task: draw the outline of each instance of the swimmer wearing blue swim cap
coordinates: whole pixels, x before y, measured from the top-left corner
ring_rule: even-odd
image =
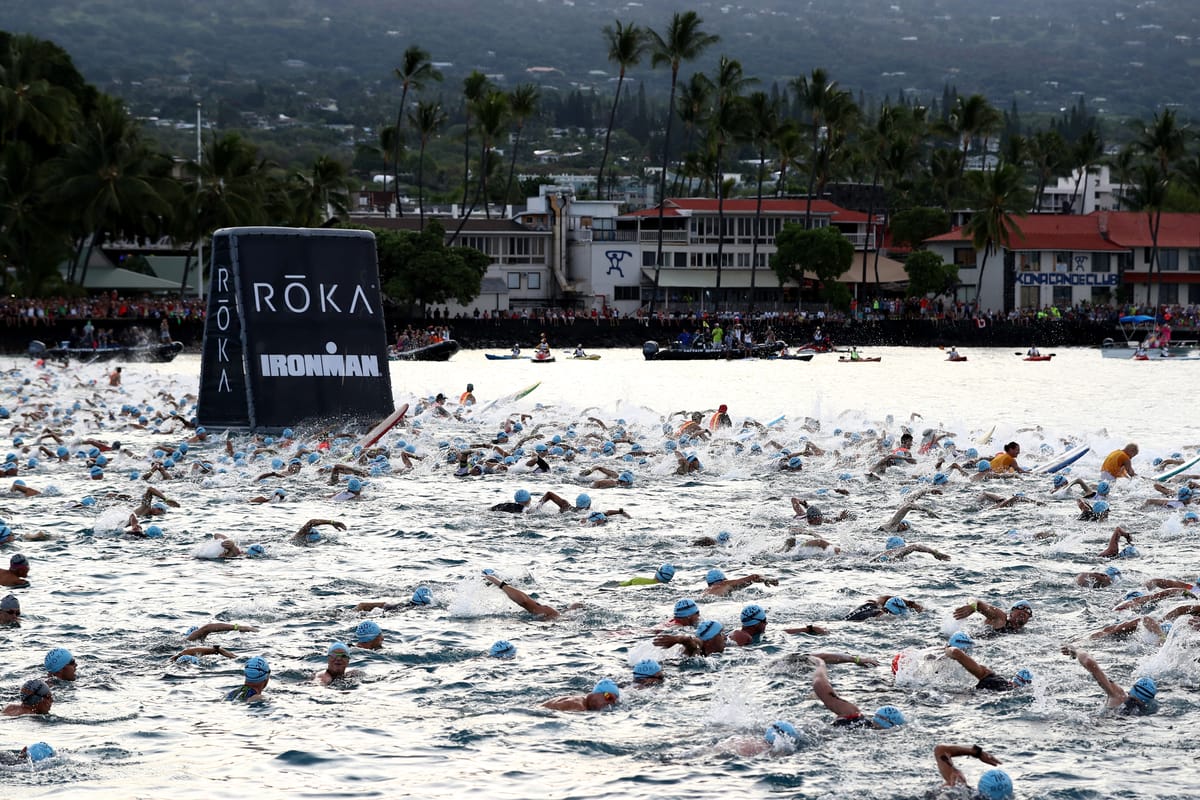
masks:
[[[765,586],[777,586],[779,580],[765,577],[759,574],[755,574],[734,578],[727,578],[721,569],[713,568],[706,575],[707,586],[703,595],[723,597],[727,596],[733,592],[747,587],[755,583],[759,583]]]
[[[591,692],[586,695],[571,695],[554,698],[543,703],[543,707],[555,710],[578,712],[603,710],[615,705],[620,702],[620,689],[614,681],[606,678],[597,682]]]
[[[382,630],[378,624],[372,620],[364,620],[358,624],[355,630],[355,639],[354,646],[364,649],[373,650],[379,650],[383,648],[384,642],[384,638]]]
[[[76,681],[76,660],[69,650],[59,647],[49,651],[44,658],[44,667],[50,678],[66,681]]]
[[[320,526],[327,525],[332,527],[338,531],[344,531],[347,529],[345,524],[337,520],[325,519],[309,519],[292,537],[292,543],[301,545],[319,542],[323,539],[322,533],[314,529]]]
[[[1065,645],[1062,649],[1063,654],[1073,658],[1089,673],[1106,694],[1106,708],[1127,716],[1143,716],[1153,714],[1157,709],[1156,696],[1158,691],[1156,683],[1151,677],[1140,677],[1127,692],[1108,677],[1090,654],[1071,645]]]
[[[704,620],[697,625],[695,635],[685,634],[662,633],[655,637],[653,644],[657,647],[667,648],[678,646],[682,648],[686,656],[690,657],[715,655],[724,651],[727,643],[727,637],[721,624],[714,620]]]
[[[633,665],[633,688],[644,688],[662,684],[665,678],[660,663],[653,659],[644,659]]]
[[[953,758],[971,756],[988,765],[996,765],[1000,763],[996,758],[976,744],[971,746],[939,744],[935,746],[933,754],[945,786],[950,787],[962,786],[970,789],[966,776],[953,764]],[[978,781],[977,796],[982,800],[1013,800],[1013,785],[1009,776],[1003,770],[993,769],[984,773]]]
[[[261,699],[264,691],[270,679],[271,669],[266,659],[261,656],[255,656],[248,660],[244,667],[244,685],[226,695],[226,700],[240,702],[253,702]]]
[[[741,610],[740,617],[742,627],[729,634],[727,638],[738,646],[746,646],[758,643],[765,632],[767,627],[767,615],[765,609],[755,603],[746,606]]]
[[[342,642],[334,642],[327,650],[327,668],[316,676],[319,682],[326,685],[337,679],[344,677],[351,658],[351,652],[349,646]]]
[[[837,653],[827,653],[819,656],[812,655],[807,658],[815,667],[812,679],[812,688],[817,697],[835,717],[831,724],[836,727],[851,729],[888,729],[902,725],[907,721],[902,713],[894,706],[883,706],[870,716],[865,715],[857,705],[838,694],[834,689],[828,675],[827,664],[852,663],[862,667],[878,667],[878,662],[872,659]]]

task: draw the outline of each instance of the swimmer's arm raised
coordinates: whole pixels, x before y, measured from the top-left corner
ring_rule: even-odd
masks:
[[[809,657],[820,658],[826,665],[839,664],[854,664],[861,667],[875,667],[879,666],[878,660],[842,653],[813,653]]]

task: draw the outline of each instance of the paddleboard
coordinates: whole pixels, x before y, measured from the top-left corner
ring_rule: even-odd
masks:
[[[358,442],[358,446],[365,450],[373,445],[393,427],[403,419],[409,408],[408,404],[404,403],[391,414],[374,427]]]
[[[1166,480],[1182,473],[1200,463],[1200,454],[1197,457],[1188,462],[1158,476],[1155,477],[1155,480],[1160,481]]]
[[[766,428],[771,428],[782,422],[786,419],[786,415],[781,415],[770,422],[766,423]]]
[[[1070,451],[1054,461],[1040,466],[1033,469],[1032,472],[1036,474],[1052,474],[1059,471],[1072,464],[1088,452],[1090,451],[1090,447],[1085,445]]]
[[[979,440],[979,445],[987,445],[991,442],[993,435],[995,431],[995,425]]]
[[[540,386],[540,380],[519,391],[494,400],[481,410],[486,412],[495,406],[502,403],[511,403],[523,398]]]

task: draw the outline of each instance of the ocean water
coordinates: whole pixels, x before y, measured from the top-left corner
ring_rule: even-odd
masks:
[[[27,361],[4,359],[0,393],[14,420],[41,403],[50,411],[78,404],[67,441],[75,453],[82,438],[119,439],[123,446],[102,482],[89,481],[79,459],[21,471],[28,485],[58,493],[4,497],[0,514],[18,533],[50,536],[2,548],[29,556],[31,586],[20,590],[22,627],[1,627],[0,689],[7,705],[52,647],[67,646],[78,660],[78,681],[56,685],[51,715],[0,719],[0,750],[47,740],[60,755],[38,765],[0,766],[5,795],[173,798],[334,797],[674,798],[695,796],[921,798],[938,788],[934,743],[979,744],[1000,759],[1021,798],[1194,798],[1199,634],[1181,621],[1162,645],[1145,635],[1084,643],[1114,680],[1125,687],[1144,674],[1158,680],[1160,711],[1140,720],[1104,714],[1102,690],[1060,647],[1131,614],[1112,607],[1149,577],[1195,578],[1198,526],[1183,526],[1181,510],[1139,508],[1151,496],[1152,458],[1199,452],[1200,423],[1190,411],[1200,364],[1105,361],[1096,350],[1061,349],[1050,363],[1024,363],[1010,350],[969,351],[967,363],[947,363],[939,350],[877,348],[880,364],[841,364],[830,354],[811,362],[646,363],[637,350],[600,351],[601,361],[499,362],[465,351],[446,364],[392,363],[396,401],[411,403],[440,391],[453,399],[472,381],[479,404],[454,420],[421,415],[421,428],[394,431],[384,443],[411,442],[425,458],[410,472],[371,476],[361,500],[336,503],[321,462],[285,479],[255,480],[286,447],[216,475],[152,482],[181,506],[156,519],[165,537],[147,541],[120,534],[146,483],[129,479],[157,447],[171,451],[188,433],[169,421],[157,432],[128,428],[117,413],[125,403],[158,408],[197,389],[199,360],[186,355],[167,365],[126,365],[121,389],[109,389],[104,364],[38,371]],[[1136,440],[1139,478],[1116,485],[1109,522],[1080,522],[1075,497],[1051,498],[1045,475],[990,482],[985,488],[1040,501],[994,510],[960,474],[910,513],[907,538],[950,554],[945,563],[917,553],[902,562],[874,562],[887,535],[876,528],[955,451],[934,451],[871,482],[864,475],[880,454],[868,431],[898,435],[903,427],[948,431],[957,448],[992,455],[1009,439],[1022,443],[1021,464],[1034,467],[1082,444],[1092,448],[1069,472],[1094,483],[1104,454]],[[488,442],[509,417],[548,438],[569,430],[596,449],[619,423],[650,453],[645,462],[593,455],[552,463],[554,471],[456,479],[439,442]],[[958,623],[950,611],[972,596],[1003,606],[1028,598],[1036,615],[1022,634],[978,639],[972,656],[1005,677],[1024,667],[1036,675],[1032,688],[1005,694],[976,693],[964,671],[930,654],[957,629],[981,633],[980,617]],[[679,598],[697,598],[704,617],[734,628],[745,603],[763,605],[770,621],[762,643],[704,659],[656,649],[650,641]],[[888,703],[902,708],[910,724],[890,732],[840,732],[811,691],[811,652],[844,652],[880,661],[879,668],[829,667],[837,691],[867,711]],[[673,412],[711,409],[727,403],[736,428],[694,448],[705,468],[684,478],[663,450],[663,423]],[[659,689],[625,691],[614,710],[573,714],[540,708],[552,696],[585,693],[601,677],[628,684],[633,662],[658,657],[668,678]],[[598,509],[623,508],[631,517],[593,528],[551,506],[519,517],[486,511],[521,488],[571,497],[586,490]],[[332,641],[350,641],[361,620],[374,619],[385,633],[384,650],[354,652],[351,678],[324,687],[313,680]],[[260,628],[208,637],[237,654],[235,661],[206,656],[199,667],[171,663],[189,625],[229,621]],[[1075,574],[1109,566],[1098,554],[1115,524],[1131,529],[1140,557],[1120,560],[1121,584],[1101,590],[1074,586]],[[898,594],[925,604],[925,613],[864,624],[838,620],[877,594]],[[565,613],[555,622],[535,621],[480,578],[485,567]],[[274,670],[264,703],[223,703],[254,655],[266,656]],[[778,578],[715,600],[701,597],[706,571]],[[749,445],[800,447],[804,437],[826,450],[793,474]],[[776,719],[790,720],[801,731],[796,747],[739,756]],[[207,560],[217,533],[267,547],[265,559]],[[793,520],[791,496],[854,518],[815,529]],[[631,489],[590,489],[580,470],[598,464],[635,473]],[[432,589],[433,607],[354,612],[361,600],[403,601],[421,584]],[[345,522],[315,546],[292,545],[291,534],[312,517]],[[781,551],[787,537],[819,535],[842,547],[842,555]],[[667,586],[617,587],[666,561],[678,569]],[[181,466],[224,453],[217,441],[192,448]],[[781,629],[811,623],[828,627],[828,637],[788,636]],[[498,638],[518,647],[513,661],[485,657]],[[964,757],[955,761],[973,783],[987,767]],[[247,503],[279,487],[288,493],[283,504]],[[520,402],[491,404],[536,382],[541,384]],[[692,545],[724,530],[731,540],[718,548]],[[775,426],[738,438],[746,418]],[[886,665],[901,651],[913,656],[896,676]],[[315,442],[323,431],[299,427],[299,439]],[[1182,601],[1168,600],[1149,610],[1158,617]],[[96,508],[76,507],[86,493],[99,498]],[[253,449],[246,437],[233,436],[235,450]]]

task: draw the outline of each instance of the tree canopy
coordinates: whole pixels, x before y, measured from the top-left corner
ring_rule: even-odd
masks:
[[[439,222],[431,221],[421,232],[375,230],[381,283],[388,298],[397,303],[428,306],[444,303],[451,299],[466,306],[480,294],[483,277],[490,261],[486,255],[470,247],[447,247],[445,230]]]

